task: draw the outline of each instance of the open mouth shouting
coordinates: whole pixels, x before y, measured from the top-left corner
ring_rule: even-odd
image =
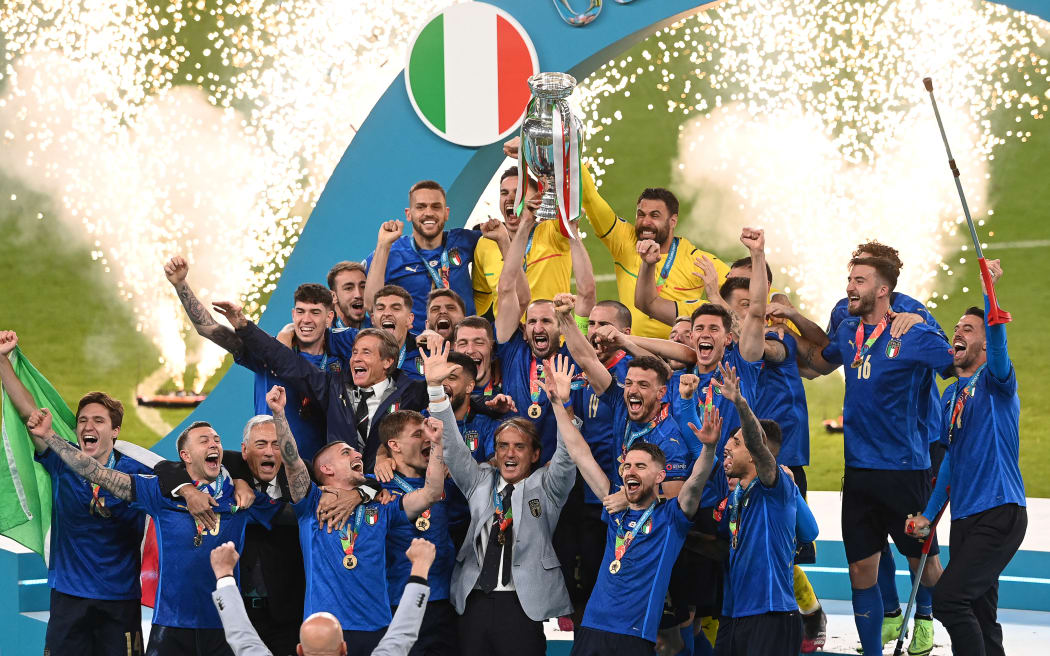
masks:
[[[443,314],[438,316],[435,326],[435,330],[440,333],[445,334],[451,330],[452,326],[451,319],[446,315]]]
[[[422,447],[420,452],[423,458],[429,460],[430,455],[431,451],[431,446],[430,442],[426,442]]]
[[[393,331],[396,327],[396,322],[394,318],[388,315],[380,316],[379,325],[381,329],[389,331]]]
[[[355,312],[364,312],[364,302],[363,298],[354,298],[350,303],[350,308]]]
[[[545,332],[533,332],[532,337],[533,345],[536,352],[543,355],[548,354],[551,343],[549,335]]]
[[[364,364],[358,363],[352,363],[351,368],[351,372],[352,378],[355,384],[361,386],[367,381],[369,372],[368,368]]]
[[[516,457],[506,457],[500,464],[501,472],[503,477],[508,480],[518,478],[524,463]]]
[[[350,467],[351,471],[364,475],[364,471],[363,462],[361,459],[357,459]]]
[[[258,466],[259,470],[260,478],[271,478],[276,474],[277,468],[276,459],[272,456],[263,456],[259,462]]]
[[[210,474],[217,475],[219,471],[221,463],[221,453],[217,447],[209,449],[205,458],[205,471]]]
[[[706,364],[710,363],[714,356],[714,340],[708,337],[699,337],[696,342],[696,349],[698,357],[698,360]]]
[[[627,474],[624,478],[624,485],[625,493],[630,500],[638,497],[641,491],[641,483],[637,476],[633,474]]]
[[[644,405],[643,399],[638,394],[629,394],[626,398],[628,413],[632,419],[633,419],[641,415]]]

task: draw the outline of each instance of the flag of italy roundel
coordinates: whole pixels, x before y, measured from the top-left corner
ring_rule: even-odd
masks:
[[[504,139],[518,126],[524,115],[530,96],[527,79],[538,71],[538,60],[533,44],[520,24],[502,9],[482,2],[469,2],[451,6],[431,18],[424,26],[411,46],[405,72],[406,86],[411,103],[423,123],[442,138],[459,145],[477,147]]]

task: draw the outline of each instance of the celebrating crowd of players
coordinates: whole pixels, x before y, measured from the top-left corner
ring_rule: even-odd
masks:
[[[547,650],[542,622],[553,617],[574,628],[573,654],[794,655],[823,647],[825,616],[799,563],[813,562],[817,523],[806,505],[809,426],[803,380],[845,368],[842,524],[858,633],[865,654],[878,654],[903,626],[887,535],[920,579],[909,655],[931,652],[934,615],[947,627],[955,654],[1003,654],[996,616],[998,578],[1026,533],[1025,496],[1018,465],[1019,400],[1003,326],[987,326],[982,308],[970,308],[954,327],[951,343],[925,306],[894,289],[902,265],[894,249],[873,241],[842,257],[847,291],[824,330],[773,289],[762,230],[743,229],[740,241],[749,254],[729,266],[676,234],[678,199],[667,189],[645,189],[638,198],[634,224],[616,216],[584,171],[583,206],[591,227],[615,261],[619,300],[598,300],[588,251],[554,222],[534,222],[535,188],[519,213],[513,199],[519,173],[513,166],[501,176],[502,218],[474,230],[444,228],[450,212],[442,186],[425,180],[410,189],[406,220],[382,224],[375,252],[363,263],[341,262],[331,268],[325,285],[303,283],[295,293],[291,324],[274,337],[258,329],[233,302],[211,301],[230,326],[219,323],[190,287],[188,260],[176,255],[163,268],[195,329],[255,373],[255,408],[228,408],[248,418],[240,451],[226,451],[209,423],[193,422],[177,438],[178,461],[147,466],[113,448],[124,411],[119,401],[99,391],[85,395],[76,410],[76,446],[54,434],[51,416],[17,379],[7,357],[20,338],[0,331],[0,381],[29,428],[54,490],[49,576],[52,598],[46,648],[50,654],[298,654],[541,655]],[[145,514],[153,518],[160,555],[159,583],[149,643],[143,651],[139,609],[139,553]],[[934,540],[924,571],[915,572],[928,528],[951,494],[952,562],[942,570]],[[934,378],[957,379],[939,395]]]

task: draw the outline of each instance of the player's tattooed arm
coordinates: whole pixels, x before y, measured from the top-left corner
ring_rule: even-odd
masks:
[[[286,394],[284,388],[279,386],[273,386],[266,396],[266,401],[274,417],[274,423],[278,439],[278,443],[289,484],[289,491],[293,502],[298,502],[309,492],[311,481],[307,467],[305,463],[300,456],[284,410],[286,402]]]
[[[723,382],[714,381],[716,385],[720,388],[724,397],[734,403],[738,413],[745,445],[754,460],[758,476],[763,485],[770,487],[776,483],[778,472],[776,460],[766,444],[764,432],[757,418],[754,414],[747,401],[740,392],[739,380],[734,367],[727,368],[720,362],[719,367]]]
[[[797,360],[801,368],[819,375],[824,375],[829,374],[838,368],[839,365],[833,364],[826,361],[822,354],[823,347],[813,343],[802,337],[797,340],[798,347],[797,354]]]
[[[27,427],[36,440],[42,440],[48,448],[55,452],[72,471],[107,490],[115,496],[124,500],[131,500],[132,496],[131,485],[131,478],[128,474],[104,467],[95,459],[87,455],[53,432],[51,413],[46,409],[40,409],[33,412],[26,422]]]
[[[185,259],[180,256],[175,256],[166,263],[164,269],[166,277],[173,286],[196,332],[201,336],[211,341],[237,357],[241,356],[243,349],[243,343],[231,329],[218,323],[207,308],[202,304],[186,281],[189,267]]]

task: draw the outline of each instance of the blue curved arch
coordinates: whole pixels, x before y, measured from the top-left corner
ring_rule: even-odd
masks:
[[[380,222],[402,217],[410,185],[421,179],[435,179],[447,188],[451,212],[450,227],[462,224],[504,157],[499,143],[479,148],[461,147],[437,138],[416,116],[406,95],[403,72],[392,82],[373,109],[337,165],[304,228],[259,325],[272,334],[288,321],[294,288],[303,281],[323,281],[330,265],[342,259],[361,260],[372,251]],[[541,70],[566,71],[583,80],[605,62],[667,24],[718,3],[692,0],[647,0],[613,7],[586,28],[573,28],[558,19],[552,7],[536,0],[487,0],[514,16],[531,36],[537,52]],[[206,399],[185,421],[152,448],[171,457],[174,451],[174,436],[193,420],[209,420],[229,446],[236,447],[245,420],[252,414],[253,378],[248,370],[234,365]],[[1050,20],[1050,4],[1044,0],[1011,0],[1002,4]]]

